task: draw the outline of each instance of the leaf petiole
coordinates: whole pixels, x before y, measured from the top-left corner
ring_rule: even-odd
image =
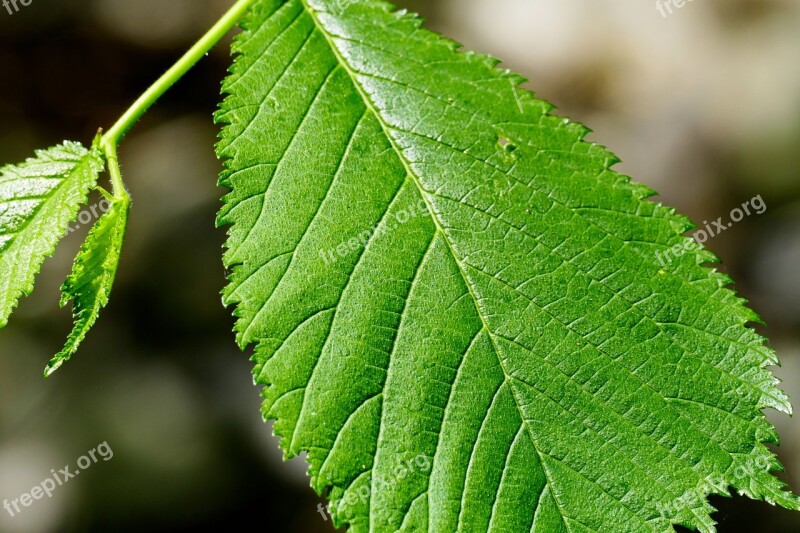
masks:
[[[134,103],[106,133],[100,140],[99,145],[107,160],[114,196],[118,198],[127,198],[128,196],[123,183],[117,156],[117,147],[122,138],[154,103],[171,87],[187,73],[214,46],[233,28],[255,0],[238,0],[174,65],[141,95]]]

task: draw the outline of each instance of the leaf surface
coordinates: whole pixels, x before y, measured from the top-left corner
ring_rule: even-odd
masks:
[[[0,328],[5,326],[20,297],[32,293],[35,278],[45,258],[53,253],[58,242],[66,233],[69,223],[75,220],[80,205],[85,203],[89,192],[96,184],[99,172],[104,168],[102,156],[97,148],[87,149],[75,142],[66,142],[61,145],[37,152],[35,157],[21,164],[0,169]]]
[[[518,87],[523,78],[498,68],[496,59],[460,50],[458,45],[423,29],[419,19],[380,1],[258,0],[233,47],[237,58],[223,89],[227,96],[216,118],[225,125],[217,151],[226,166],[219,183],[229,189],[217,222],[231,227],[223,263],[232,271],[223,301],[234,306],[239,345],[255,345],[256,381],[265,386],[264,415],[272,419],[288,458],[307,451],[313,488],[330,498],[335,520],[357,531],[670,531],[674,523],[712,532],[708,493],[727,494],[729,489],[795,509],[799,503],[770,472],[781,467],[765,443],[777,443],[777,434],[760,411],[767,407],[789,412],[790,406],[768,367],[778,359],[747,323],[759,319],[729,288],[728,277],[703,265],[717,259],[707,250],[695,249],[663,268],[656,255],[686,242],[691,222],[649,199],[653,191],[612,170],[617,157],[585,139],[587,128],[551,114],[552,106]]]
[[[97,221],[90,232],[75,260],[73,269],[62,287],[61,307],[65,306],[72,300],[75,324],[63,350],[50,361],[44,375],[49,376],[73,356],[97,319],[101,310],[107,305],[118,267],[127,224],[130,202],[127,198],[111,199],[109,208]]]

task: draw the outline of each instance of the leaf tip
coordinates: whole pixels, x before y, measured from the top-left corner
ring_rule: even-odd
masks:
[[[64,363],[67,359],[60,354],[58,354],[48,363],[44,371],[44,378],[48,378],[52,376]]]

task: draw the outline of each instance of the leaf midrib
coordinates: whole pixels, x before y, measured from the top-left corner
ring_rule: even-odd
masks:
[[[323,36],[342,67],[348,74],[356,89],[367,107],[376,117],[399,159],[411,176],[425,201],[431,216],[435,221],[437,228],[443,235],[455,259],[461,268],[460,262],[451,245],[428,200],[429,195],[438,196],[423,188],[389,131],[395,129],[387,124],[368,96],[363,90],[357,78],[357,74],[380,78],[372,74],[362,73],[352,68],[345,58],[340,54],[325,27],[316,16],[316,11],[308,5],[306,0],[302,0],[304,7]],[[704,360],[698,359],[701,364],[709,366],[733,379],[746,388],[773,402],[761,407],[772,407],[791,414],[791,408],[786,398],[777,396],[773,391],[760,388],[728,370]],[[425,137],[459,153],[473,158],[478,163],[488,165],[496,171],[513,180],[519,182],[517,178],[504,170],[484,160],[475,157],[439,140]],[[683,324],[677,323],[673,325],[686,327],[740,346],[749,351],[756,348],[737,339],[727,337],[716,333],[699,330]],[[641,313],[644,318],[655,325],[660,331],[665,332],[664,328],[665,324],[656,320],[640,310],[636,303],[623,297],[626,303]],[[697,289],[684,279],[669,271],[663,273],[693,290]],[[589,225],[616,239],[618,238],[587,218]],[[525,234],[523,230],[514,226],[508,222],[497,218],[488,213],[484,213],[500,222],[508,225],[512,228]],[[670,341],[686,353],[690,351],[687,347],[671,338]],[[407,88],[440,100],[439,98],[413,87],[403,86]],[[571,207],[548,195],[552,199],[566,208]],[[410,135],[421,136],[417,132],[410,131],[402,131]],[[441,196],[444,200],[459,201],[454,199]],[[357,42],[351,39],[340,38],[347,41]],[[641,258],[646,259],[640,253],[636,252]],[[621,241],[623,246],[628,243]],[[565,261],[570,261],[562,256]],[[764,363],[771,360],[765,359]],[[551,251],[558,253],[555,249]]]
[[[314,22],[315,26],[325,39],[338,62],[347,73],[365,105],[376,118],[384,134],[410,178],[418,190],[425,203],[429,214],[436,228],[436,232],[440,235],[456,265],[460,275],[469,293],[483,329],[487,334],[504,375],[504,382],[508,387],[511,393],[521,420],[526,429],[546,479],[546,486],[550,490],[562,521],[567,532],[573,531],[565,518],[569,518],[564,512],[561,504],[558,500],[551,477],[531,428],[525,417],[516,391],[511,381],[511,375],[499,353],[494,334],[480,309],[477,296],[466,272],[430,202],[428,191],[423,187],[408,161],[403,155],[394,138],[389,132],[389,127],[370,98],[364,91],[348,62],[340,53],[325,28],[317,18],[316,11],[309,6],[306,0],[301,0],[306,11]]]
[[[398,83],[396,80],[388,79],[372,73],[361,72],[351,67],[343,57],[338,53],[338,49],[329,37],[324,25],[320,23],[315,15],[316,11],[303,1],[304,6],[317,27],[325,37],[330,47],[345,69],[364,100],[376,116],[381,124],[385,134],[393,141],[392,137],[386,129],[396,129],[385,124],[380,115],[371,104],[368,95],[364,94],[355,74],[359,74],[388,82],[437,100],[463,112],[483,118],[488,124],[492,121],[478,113],[471,112],[457,106],[419,88]],[[743,385],[774,401],[775,405],[791,415],[791,407],[786,399],[777,397],[771,392],[757,388],[750,383],[722,368],[712,365],[718,370],[724,372]],[[710,335],[741,346],[748,350],[755,350],[754,346],[742,343],[737,339],[706,331],[700,331],[704,334]],[[662,274],[695,291],[697,289],[685,279],[668,270],[664,270]],[[387,53],[388,51],[354,39],[337,35],[337,39],[354,43]],[[504,170],[484,160],[472,157],[481,164],[489,165],[509,178],[518,181],[515,177]],[[592,157],[588,154],[578,154],[564,150],[548,149],[549,152],[566,153],[575,156]],[[609,236],[616,237],[589,219],[585,219],[591,225]],[[471,155],[444,143],[438,139],[431,139],[442,145],[452,149],[463,155]],[[663,324],[652,319],[643,313],[645,317],[652,321],[663,332]],[[423,65],[415,60],[391,54],[395,57]],[[648,261],[652,259],[637,251],[632,250],[643,259]],[[572,208],[548,194],[551,199],[567,208]],[[403,131],[403,133],[419,136],[421,134],[411,131]],[[623,211],[609,210],[615,213],[629,215],[631,214]],[[626,300],[632,307],[637,308],[636,303]],[[610,160],[606,159],[605,168],[610,167]],[[678,344],[684,351],[688,351],[685,346]],[[627,241],[621,241],[623,246],[627,246]],[[405,163],[401,153],[399,153],[400,159]],[[774,407],[771,405],[763,407]]]
[[[100,257],[94,257],[91,263],[81,265],[82,271],[102,270],[99,275],[79,285],[71,285],[64,294],[72,294],[74,310],[80,306],[80,302],[86,295],[82,290],[91,283],[97,283],[97,288],[91,301],[91,306],[82,308],[74,317],[80,326],[73,331],[67,344],[56,357],[74,355],[77,349],[93,326],[92,316],[97,317],[102,309],[107,305],[109,297],[108,280],[116,275],[116,267],[108,263],[119,262],[119,240],[127,228],[127,208],[121,212],[115,213],[110,211],[102,216],[111,216],[122,217],[113,222],[114,226],[110,231],[110,244]]]
[[[521,419],[526,428],[546,478],[547,485],[550,489],[564,525],[569,533],[570,527],[564,519],[565,515],[552,487],[552,482],[530,427],[522,413],[520,402],[514,389],[509,380],[510,375],[502,359],[496,346],[494,336],[477,304],[478,299],[458,257],[454,251],[429,200],[427,192],[422,186],[415,173],[397,145],[393,137],[389,134],[387,125],[369,97],[358,82],[355,74],[346,60],[340,53],[325,28],[317,18],[316,11],[309,6],[307,0],[301,0],[305,10],[311,18],[315,26],[325,39],[338,62],[347,73],[364,104],[376,118],[384,134],[406,171],[407,175],[413,182],[422,197],[431,218],[436,228],[436,233],[440,234],[450,253],[468,290],[483,328],[487,333],[504,375],[504,382],[509,388],[511,392]]]
[[[393,129],[387,123],[359,82],[356,71],[352,68],[346,58],[342,56],[332,37],[317,16],[317,11],[309,5],[307,0],[301,0],[304,9],[313,21],[315,27],[323,37],[340,65],[348,75],[366,108],[373,114],[380,125],[384,135],[426,204],[426,208],[436,229],[436,233],[441,236],[450,254],[469,293],[483,329],[487,334],[504,375],[504,382],[509,388],[523,424],[526,428],[532,445],[537,455],[546,479],[546,486],[543,490],[549,489],[564,526],[568,532],[573,531],[566,519],[575,520],[565,514],[556,494],[550,474],[531,428],[524,415],[519,398],[513,383],[514,378],[506,366],[500,354],[496,341],[496,335],[491,329],[482,312],[473,286],[460,258],[456,253],[430,201],[430,192],[425,189],[389,130]],[[698,520],[701,524],[705,522],[693,507],[686,507]],[[635,516],[639,516],[624,503],[612,497]],[[695,426],[692,420],[687,421],[701,433],[706,434]],[[730,453],[717,443],[718,447],[726,454]],[[666,492],[673,492],[665,486],[661,486]],[[648,383],[642,382],[645,387],[651,387]],[[595,484],[593,480],[587,478],[588,482]],[[723,369],[716,368],[722,372],[729,373]],[[655,441],[658,446],[663,447],[661,443]],[[649,435],[642,434],[647,438],[653,438]],[[681,495],[673,495],[677,500]],[[606,492],[602,487],[598,486],[601,491]],[[686,419],[682,414],[678,413],[680,417]],[[686,465],[692,470],[690,465]]]
[[[32,222],[47,208],[64,194],[65,184],[75,177],[80,172],[91,170],[92,159],[95,153],[91,150],[87,150],[80,157],[78,161],[67,161],[75,166],[63,176],[53,176],[48,179],[59,179],[59,182],[31,213],[29,217],[16,232],[4,234],[13,236],[2,247],[2,259],[6,258],[13,252],[24,246],[25,239],[19,239],[30,230]],[[9,292],[9,288],[13,282],[12,278],[0,285],[0,311],[9,306],[16,307],[20,297],[20,292],[24,294],[29,282],[27,278],[30,274],[30,265],[24,269],[25,280],[25,287],[19,291]],[[8,324],[8,316],[0,316],[0,328]],[[21,177],[15,179],[35,179],[31,177]],[[43,233],[39,232],[37,238],[41,237]],[[11,314],[10,310],[3,314]],[[19,241],[24,243],[18,246]],[[59,162],[68,162],[62,160]]]
[[[0,235],[12,235],[11,239],[6,245],[5,250],[10,249],[18,239],[18,236],[25,232],[42,209],[54,199],[67,181],[86,165],[89,163],[92,153],[87,150],[87,153],[81,156],[79,162],[72,161],[54,160],[55,162],[72,163],[76,165],[64,175],[60,176],[40,177],[31,177],[25,176],[16,178],[9,181],[22,181],[34,179],[50,179],[59,180],[59,183],[47,194],[43,196],[35,197],[34,196],[10,199],[6,203],[12,203],[22,201],[40,199],[42,200],[30,214],[29,218],[22,225],[16,232],[0,233]]]

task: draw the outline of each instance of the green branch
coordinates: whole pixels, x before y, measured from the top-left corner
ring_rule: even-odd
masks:
[[[107,159],[114,197],[124,198],[128,196],[123,183],[117,156],[117,147],[122,138],[154,103],[170,88],[179,80],[223,38],[238,22],[255,0],[238,0],[200,40],[163,75],[139,97],[136,101],[105,134],[100,141],[100,147]]]

